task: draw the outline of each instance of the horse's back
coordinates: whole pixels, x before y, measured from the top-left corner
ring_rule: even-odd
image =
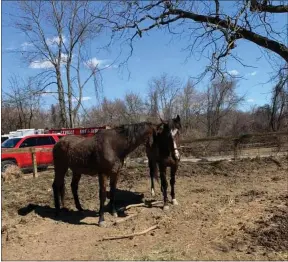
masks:
[[[114,162],[115,156],[113,150],[111,146],[111,139],[112,141],[114,136],[113,132],[100,132],[91,137],[87,137],[71,135],[64,137],[54,146],[53,155],[55,164],[62,165],[65,163],[72,169],[72,171],[83,173],[100,172],[106,169],[110,169],[111,162]]]
[[[69,135],[62,138],[54,145],[53,149],[53,153],[54,165],[58,163],[64,162],[68,161],[69,157],[71,151],[75,151],[76,150],[72,150],[76,147],[76,145],[82,142],[87,138],[80,136],[73,135]]]

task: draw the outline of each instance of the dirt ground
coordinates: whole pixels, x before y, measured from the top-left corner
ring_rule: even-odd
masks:
[[[122,217],[114,218],[109,213],[105,213],[107,228],[98,228],[98,179],[91,177],[83,176],[80,183],[79,194],[81,202],[86,211],[80,213],[75,209],[70,188],[71,177],[66,177],[66,204],[70,211],[63,211],[59,219],[55,219],[52,198],[51,186],[53,178],[53,170],[42,172],[36,180],[28,176],[2,183],[2,260],[288,260],[288,254],[288,188],[288,156],[279,158],[243,159],[236,162],[220,161],[208,164],[200,163],[181,163],[176,182],[176,194],[179,206],[170,206],[170,211],[164,211],[160,207],[133,207],[126,214],[134,213],[139,215],[122,223],[114,225],[113,222]],[[150,193],[150,182],[148,178],[148,169],[145,165],[136,167],[127,167],[119,179],[117,198],[118,207],[141,202],[143,193],[146,201],[152,200]],[[158,224],[158,228],[144,235],[124,239],[103,241],[104,237],[123,235],[144,230]],[[153,199],[162,200],[160,188],[157,183],[157,194]]]

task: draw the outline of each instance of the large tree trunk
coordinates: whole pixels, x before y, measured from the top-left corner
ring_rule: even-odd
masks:
[[[68,127],[67,122],[67,117],[65,103],[65,99],[63,83],[61,78],[61,74],[60,69],[56,69],[57,80],[58,94],[58,99],[60,110],[60,121],[61,127]]]

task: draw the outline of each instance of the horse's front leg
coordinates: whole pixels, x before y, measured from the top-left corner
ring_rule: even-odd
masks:
[[[168,210],[169,209],[168,200],[167,192],[168,184],[166,177],[166,166],[164,165],[160,165],[160,170],[161,186],[161,190],[163,194],[164,202],[163,210],[164,208],[164,210]]]
[[[98,178],[99,180],[99,194],[100,202],[99,219],[99,226],[101,227],[105,226],[104,219],[104,207],[106,199],[106,182],[107,178],[105,174],[99,174]]]
[[[151,185],[151,194],[154,198],[155,194],[154,178],[157,176],[158,169],[157,166],[157,163],[154,161],[150,159],[149,160],[149,169],[150,173]]]
[[[112,173],[110,177],[110,206],[111,214],[115,217],[119,216],[117,214],[117,212],[115,206],[115,196],[117,184],[118,176],[118,172],[114,173]]]
[[[175,180],[177,169],[178,169],[178,165],[176,164],[171,167],[171,180],[170,178],[171,193],[172,201],[173,205],[178,205],[178,203],[175,197],[175,186],[176,178]]]

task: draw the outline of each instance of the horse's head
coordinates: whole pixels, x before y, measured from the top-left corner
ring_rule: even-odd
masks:
[[[180,154],[178,150],[178,144],[181,127],[181,120],[179,115],[177,115],[177,117],[167,121],[163,120],[160,117],[161,123],[158,127],[157,131],[161,138],[161,142],[166,144],[171,152],[174,159],[179,160],[180,158]]]

